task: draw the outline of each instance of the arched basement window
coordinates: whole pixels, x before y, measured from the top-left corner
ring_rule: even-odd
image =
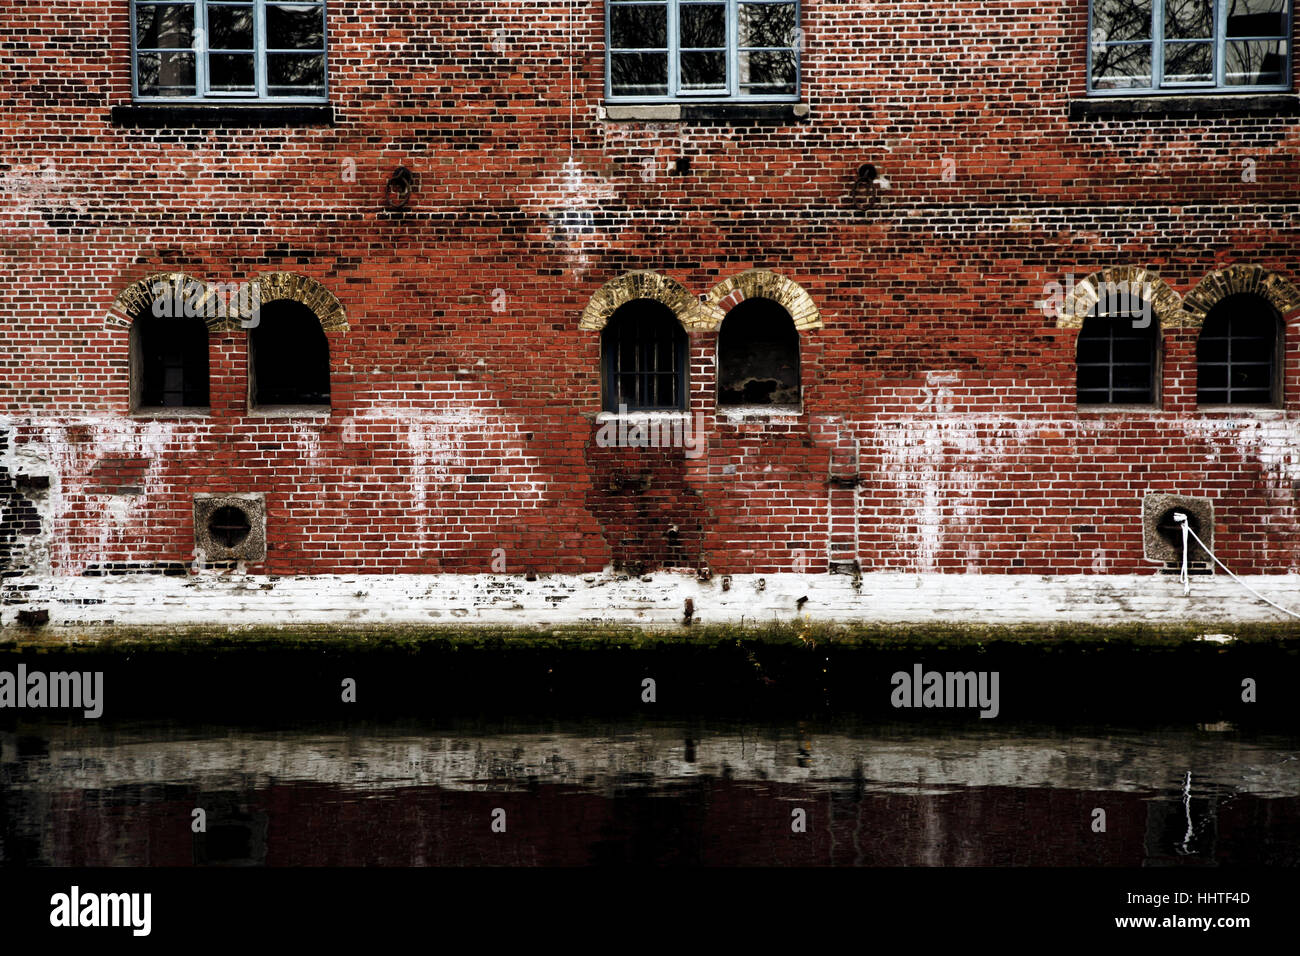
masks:
[[[1274,405],[1279,403],[1278,360],[1281,322],[1276,310],[1261,297],[1247,293],[1227,296],[1211,309],[1204,322],[1197,344],[1197,397],[1199,405]]]
[[[1157,353],[1159,323],[1149,310],[1137,308],[1090,315],[1084,321],[1077,340],[1077,405],[1154,405],[1157,397]]]
[[[261,305],[257,324],[249,330],[250,389],[251,403],[254,407],[330,406],[330,366],[328,342],[317,315],[305,305],[291,300],[276,300]]]
[[[209,376],[208,329],[203,318],[159,316],[147,311],[133,319],[131,327],[132,404],[135,409],[144,411],[181,408],[206,409],[209,405]]]
[[[602,331],[601,343],[603,367],[603,406],[606,411],[627,411],[685,410],[687,395],[687,336],[673,311],[661,303],[648,299],[635,299],[619,307]]]
[[[721,326],[718,342],[718,405],[747,405],[798,406],[800,400],[799,337],[791,316],[785,308],[770,299],[756,298],[742,301],[729,312]]]

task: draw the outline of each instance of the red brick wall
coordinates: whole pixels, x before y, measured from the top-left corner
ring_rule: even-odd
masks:
[[[127,3],[80,0],[54,7],[0,0],[0,431],[49,463],[49,563],[57,573],[79,573],[114,564],[153,570],[192,558],[191,496],[198,492],[265,492],[270,550],[262,570],[274,573],[488,571],[499,548],[509,571],[705,565],[718,572],[791,570],[806,552],[815,571],[837,554],[873,569],[1046,573],[1142,571],[1141,496],[1162,490],[1214,498],[1219,553],[1237,571],[1300,569],[1298,431],[1278,414],[1224,415],[1195,409],[1195,329],[1163,333],[1163,410],[1122,414],[1075,410],[1074,338],[1038,308],[1046,283],[1120,264],[1152,267],[1180,294],[1222,265],[1255,264],[1299,281],[1300,123],[1284,115],[1070,120],[1069,101],[1084,93],[1086,3],[803,3],[805,121],[769,124],[603,121],[602,5],[411,2],[330,6],[331,128],[142,129],[113,125],[109,110],[131,100]],[[710,427],[706,455],[596,447],[600,335],[577,329],[581,310],[598,287],[629,270],[655,269],[697,294],[753,266],[794,278],[815,299],[825,326],[802,334],[803,414],[745,425],[713,413],[714,332],[692,332],[692,403]],[[116,295],[145,275],[176,271],[223,283],[281,270],[318,278],[346,307],[350,328],[330,334],[333,409],[328,420],[259,419],[246,413],[246,332],[212,333],[210,417],[145,421],[129,417],[128,328],[108,316]],[[892,186],[865,212],[849,202],[855,171],[871,161]],[[1286,410],[1300,410],[1300,320],[1287,321]],[[384,180],[401,163],[416,173],[409,207],[385,209]],[[13,465],[0,474],[6,521],[30,521]],[[857,443],[857,489],[829,487],[827,473]],[[676,157],[691,158],[689,174],[668,174]]]

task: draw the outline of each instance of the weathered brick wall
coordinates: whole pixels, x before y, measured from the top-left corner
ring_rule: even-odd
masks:
[[[858,560],[864,570],[1135,573],[1154,570],[1142,557],[1141,496],[1152,491],[1204,495],[1216,501],[1216,548],[1235,570],[1257,573],[1300,570],[1300,370],[1300,314],[1287,316],[1285,410],[1225,415],[1195,408],[1195,327],[1163,331],[1163,409],[1149,412],[1085,413],[1074,408],[1074,337],[1039,307],[1046,285],[1118,265],[1149,266],[1182,296],[1217,267],[1250,263],[1299,282],[1300,124],[1290,115],[1069,118],[1084,88],[1085,2],[803,3],[805,120],[652,122],[602,120],[603,16],[601,4],[333,3],[329,20],[332,127],[155,129],[113,125],[109,110],[131,100],[127,4],[80,0],[55,6],[0,1],[0,566],[69,575],[177,571],[193,558],[192,495],[204,491],[266,494],[268,557],[248,570],[273,574],[479,572],[579,572],[671,566],[726,573],[826,570],[828,559]],[[691,406],[707,423],[705,454],[598,447],[599,333],[578,328],[585,305],[604,284],[631,270],[655,270],[697,296],[756,266],[793,278],[815,301],[822,326],[801,332],[802,413],[748,420],[714,411],[715,330],[692,330]],[[347,329],[331,330],[332,410],[328,418],[284,420],[247,414],[247,333],[230,327],[211,333],[211,416],[146,420],[129,416],[128,324],[109,310],[130,283],[164,271],[225,283],[283,271],[317,278],[347,309]],[[866,210],[849,198],[859,164],[873,162],[891,186]],[[384,181],[399,163],[416,173],[408,207],[385,208]],[[17,492],[20,475],[48,478],[49,488]]]

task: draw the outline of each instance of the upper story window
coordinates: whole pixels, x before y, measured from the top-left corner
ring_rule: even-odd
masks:
[[[1209,91],[1285,90],[1290,88],[1290,0],[1090,0],[1089,91],[1096,93],[1187,93]]]
[[[326,93],[325,0],[306,2],[275,2],[271,0],[190,0],[182,2],[131,0],[134,94],[135,100],[322,102]]]
[[[607,96],[612,100],[646,102],[688,100],[797,101],[799,92],[799,8],[796,0],[607,0],[606,69]]]

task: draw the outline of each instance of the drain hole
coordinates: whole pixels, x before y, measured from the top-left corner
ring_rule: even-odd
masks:
[[[1188,509],[1175,507],[1167,510],[1160,516],[1156,526],[1160,536],[1181,554],[1182,546],[1182,533],[1179,522],[1175,521],[1174,515],[1186,515],[1188,525],[1192,532],[1203,538],[1201,526],[1198,517]],[[1190,541],[1190,552],[1195,555],[1200,551],[1195,541]]]
[[[208,531],[212,540],[226,548],[235,548],[247,538],[251,530],[250,522],[244,512],[232,506],[223,506],[214,511],[208,521]]]

